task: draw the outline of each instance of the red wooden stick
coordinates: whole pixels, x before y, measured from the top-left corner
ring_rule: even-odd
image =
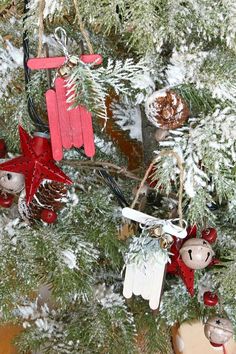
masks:
[[[83,144],[83,138],[81,121],[81,117],[80,106],[77,107],[69,111],[70,124],[72,128],[72,142],[74,147],[81,148]]]
[[[66,57],[52,57],[48,58],[33,58],[28,60],[27,65],[31,70],[50,69],[55,69],[61,67],[66,61]],[[102,59],[101,55],[97,54],[85,54],[80,56],[80,59],[85,63],[91,63],[95,62],[96,66],[102,63]]]
[[[50,69],[55,69],[60,67],[65,63],[66,59],[64,56],[63,57],[59,57],[41,58],[33,58],[28,60],[27,64],[28,68],[33,69],[31,70]]]
[[[83,61],[83,62],[88,64],[89,63],[95,63],[96,65],[100,65],[102,62],[102,56],[99,54],[85,54],[80,56],[81,61]]]
[[[70,126],[69,111],[66,109],[68,108],[66,100],[66,92],[65,81],[63,78],[59,77],[55,80],[55,87],[57,100],[59,116],[59,122],[61,130],[62,144],[64,148],[69,149],[72,147],[72,127]]]
[[[61,137],[61,131],[58,117],[59,117],[57,101],[55,90],[51,89],[45,93],[47,108],[49,125],[50,129],[51,141],[53,156],[54,160],[59,161],[63,158],[62,142]]]
[[[92,116],[90,112],[88,112],[86,108],[82,106],[80,107],[81,115],[81,120],[83,139],[84,145],[84,149],[86,156],[90,157],[94,156],[95,152],[94,138],[93,131],[92,120]]]

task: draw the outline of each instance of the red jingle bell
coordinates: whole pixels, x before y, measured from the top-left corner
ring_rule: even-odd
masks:
[[[211,244],[215,242],[217,238],[217,232],[215,228],[208,228],[204,230],[203,230],[201,234],[202,234],[202,238],[207,241]]]
[[[43,209],[40,215],[42,221],[43,221],[49,224],[53,223],[57,220],[57,216],[56,212],[55,212],[52,210],[47,209]]]
[[[217,294],[213,293],[209,291],[205,292],[203,296],[203,300],[205,305],[211,307],[216,306],[218,303],[218,298]]]
[[[0,158],[4,158],[6,156],[7,150],[6,144],[4,140],[5,139],[0,139]]]
[[[12,205],[14,201],[14,196],[13,194],[1,193],[0,196],[0,206],[4,208],[10,208]]]

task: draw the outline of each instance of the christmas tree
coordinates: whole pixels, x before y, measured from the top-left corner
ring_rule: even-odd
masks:
[[[205,334],[213,346],[226,346],[236,327],[236,279],[235,214],[236,210],[235,145],[236,88],[235,84],[236,6],[233,0],[206,1],[116,0],[85,1],[69,0],[2,0],[0,6],[0,115],[1,119],[0,152],[0,221],[1,227],[0,250],[0,296],[1,322],[20,324],[24,330],[15,340],[20,353],[165,353],[172,354],[171,330],[174,325],[198,319],[205,323]]]

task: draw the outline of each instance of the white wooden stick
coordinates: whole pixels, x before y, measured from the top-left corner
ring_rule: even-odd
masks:
[[[152,270],[153,272],[153,281],[152,285],[151,294],[149,302],[149,305],[152,310],[156,310],[159,306],[160,301],[162,292],[163,283],[165,272],[166,263],[157,263],[155,269],[154,266]]]
[[[141,224],[145,224],[147,221],[152,220],[158,220],[154,217],[150,216],[149,215],[136,210],[128,207],[126,207],[122,209],[122,215],[127,218],[137,222]]]
[[[127,218],[137,222],[141,224],[145,224],[152,221],[157,225],[162,225],[163,227],[163,232],[174,236],[182,239],[186,237],[187,236],[187,232],[185,228],[180,227],[172,223],[171,220],[164,220],[158,219],[154,217],[136,210],[128,207],[126,207],[122,209],[122,215]],[[185,227],[187,225],[186,221],[182,221],[185,223]]]

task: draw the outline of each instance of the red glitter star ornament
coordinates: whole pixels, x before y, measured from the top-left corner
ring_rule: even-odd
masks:
[[[64,173],[60,168],[56,166],[53,160],[52,151],[51,147],[50,142],[46,134],[42,133],[35,133],[32,138],[20,125],[19,127],[19,131],[22,155],[13,159],[0,164],[0,170],[20,173],[24,174],[25,178],[26,200],[28,205],[31,201],[41,182],[45,179],[47,179],[67,184],[72,184],[72,181]]]

